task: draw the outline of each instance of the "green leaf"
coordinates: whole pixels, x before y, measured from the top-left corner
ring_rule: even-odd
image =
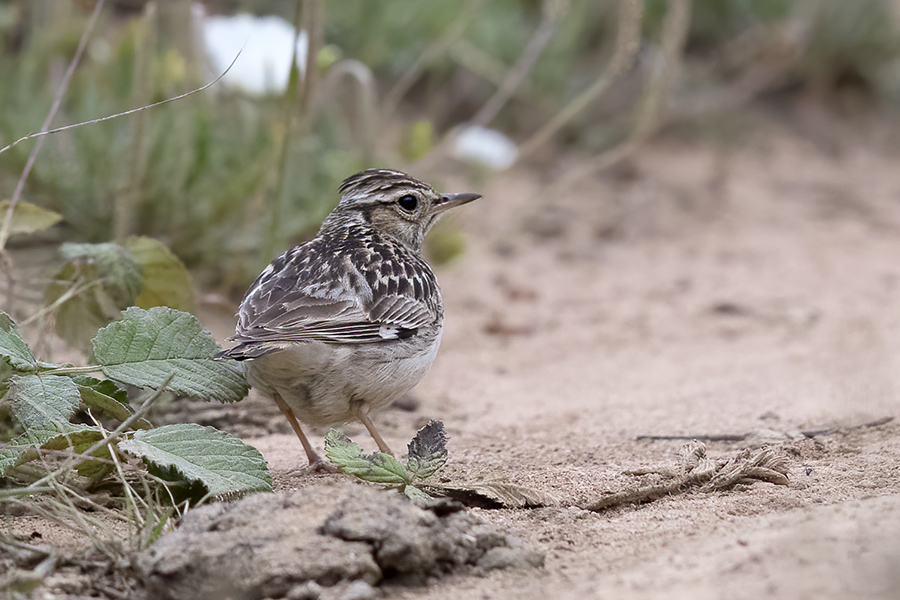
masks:
[[[50,425],[34,427],[9,442],[7,447],[0,449],[0,476],[5,475],[9,469],[34,459],[38,457],[37,448],[43,448],[57,450],[70,449],[75,452],[83,452],[102,438],[102,434],[97,428],[86,425],[68,423],[60,426]],[[89,471],[102,464],[95,461],[84,461],[77,466],[78,472],[89,477]],[[93,454],[108,456],[108,452],[105,448],[101,448]]]
[[[13,219],[10,231],[10,235],[22,234],[33,234],[48,229],[59,222],[64,218],[60,214],[43,208],[25,201],[19,200],[14,210]],[[6,199],[0,202],[0,214],[5,215],[9,207],[10,200]]]
[[[129,250],[134,261],[141,267],[143,278],[141,291],[133,304],[146,309],[157,306],[165,306],[189,312],[194,311],[194,296],[190,276],[185,266],[167,246],[158,240],[147,237],[131,237],[125,241],[125,247]]]
[[[26,462],[36,455],[33,448],[29,447],[20,447],[10,443],[10,447],[0,448],[0,477],[4,476],[8,470]],[[34,455],[29,458],[28,453]]]
[[[14,321],[4,312],[0,311],[0,357],[4,358],[12,369],[22,372],[34,372],[37,367],[36,360]]]
[[[412,478],[403,465],[393,457],[382,453],[364,454],[360,446],[351,440],[340,431],[332,429],[325,437],[325,453],[327,458],[343,472],[373,483],[405,485],[409,483]]]
[[[74,432],[73,425],[68,421],[79,406],[81,398],[76,384],[69,377],[54,375],[27,375],[12,377],[8,394],[11,415],[24,427],[24,435],[35,445],[40,445],[48,441],[50,434],[57,435]]]
[[[193,315],[165,307],[156,307],[148,310],[132,307],[124,311],[122,319],[100,330],[92,341],[94,364],[100,365],[105,376],[117,382],[144,388],[159,389],[170,375],[174,375],[167,388],[174,393],[204,400],[214,399],[223,402],[239,401],[247,394],[248,386],[236,361],[212,359],[219,347],[212,335],[204,329]]]
[[[271,491],[271,479],[264,459],[259,451],[227,433],[215,429],[194,424],[177,424],[144,431],[135,432],[132,439],[119,441],[119,448],[142,459],[163,472],[174,473],[184,481],[201,484],[213,497],[220,498],[261,491]]]
[[[127,392],[119,387],[113,382],[107,379],[103,380],[94,377],[83,375],[74,375],[70,378],[80,387],[87,387],[96,392],[104,395],[118,404],[130,408]],[[84,402],[84,394],[82,391],[82,399]],[[131,411],[127,412],[130,416]]]
[[[56,333],[74,345],[85,346],[100,327],[104,326],[117,318],[121,310],[133,304],[141,291],[142,281],[141,267],[132,259],[129,249],[114,243],[90,244],[77,244],[69,243],[61,245],[60,252],[67,261],[53,278],[45,293],[45,304],[59,303],[56,313]]]
[[[8,396],[11,415],[23,426],[24,433],[10,441],[9,447],[0,450],[0,477],[9,469],[36,457],[35,449],[41,447],[50,449],[81,448],[75,451],[82,451],[101,438],[99,430],[88,425],[73,424],[69,420],[79,406],[80,398],[77,385],[69,377],[53,375],[26,375],[11,377]]]
[[[433,497],[429,495],[414,485],[411,484],[404,486],[403,493],[414,502],[418,504],[421,504],[430,500],[433,500]]]
[[[129,250],[123,246],[113,242],[92,244],[88,243],[65,243],[60,248],[60,252],[67,261],[97,265],[98,273],[109,293],[115,302],[122,307],[131,305],[141,290],[142,275],[140,266],[135,262]]]
[[[430,420],[426,426],[419,430],[408,446],[408,458],[407,469],[416,479],[425,479],[432,475],[446,463],[448,457],[448,453],[446,448],[447,436],[442,422],[438,420]]]
[[[133,415],[133,410],[129,404],[126,392],[109,380],[101,380],[86,376],[71,377],[77,383],[82,402],[89,407],[120,421],[125,421]],[[138,419],[134,425],[138,428],[146,429],[152,426],[146,419]]]

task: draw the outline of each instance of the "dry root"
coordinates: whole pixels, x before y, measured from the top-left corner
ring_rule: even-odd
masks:
[[[681,464],[677,471],[666,470],[644,471],[662,473],[672,478],[669,482],[610,494],[585,507],[588,511],[600,511],[627,504],[638,504],[647,503],[668,495],[687,492],[696,488],[704,492],[727,490],[737,485],[763,481],[779,485],[788,485],[788,460],[769,446],[755,451],[744,450],[730,459],[714,461],[707,456],[705,443],[697,441],[693,441],[683,446]]]

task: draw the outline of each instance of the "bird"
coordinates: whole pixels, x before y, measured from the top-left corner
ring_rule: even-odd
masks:
[[[393,454],[372,423],[370,414],[404,395],[423,378],[436,357],[442,334],[443,302],[436,275],[423,257],[423,242],[428,231],[449,210],[482,197],[476,193],[439,193],[431,186],[398,170],[368,169],[347,177],[339,186],[340,198],[314,238],[289,250],[271,262],[248,289],[240,304],[232,347],[216,356],[242,361],[248,383],[273,399],[299,438],[309,461],[309,470],[334,472],[335,467],[319,456],[300,425],[335,425],[357,420],[365,426],[382,453]]]

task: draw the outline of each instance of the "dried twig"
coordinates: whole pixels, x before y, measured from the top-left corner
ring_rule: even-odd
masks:
[[[520,159],[531,155],[538,149],[543,146],[564,126],[608,89],[612,84],[631,68],[635,61],[640,45],[640,31],[643,14],[643,0],[620,0],[617,35],[612,56],[607,67],[593,84],[580,94],[528,139],[520,148]]]
[[[426,48],[403,74],[385,96],[383,101],[380,116],[380,122],[385,125],[394,113],[399,103],[419,77],[424,67],[449,50],[452,45],[457,42],[476,14],[483,0],[468,0],[460,12],[460,16],[448,27],[446,31]]]
[[[685,435],[681,434],[669,435],[637,435],[636,440],[657,441],[699,440],[709,442],[739,442],[754,438],[759,435],[758,431],[736,434],[705,434]],[[853,426],[804,430],[798,432],[803,436],[808,438],[877,427],[894,421],[895,417],[887,416]],[[785,439],[789,435],[785,433]]]
[[[496,91],[469,122],[474,125],[483,127],[489,124],[509,101],[517,89],[519,89],[532,69],[537,59],[555,31],[560,18],[563,14],[567,5],[567,0],[544,0],[541,20],[537,28],[523,50],[516,64],[506,72]],[[452,130],[418,162],[419,168],[427,169],[446,154],[447,148],[452,145],[457,138],[458,130]]]
[[[58,87],[50,109],[42,125],[41,130],[47,130],[50,126],[58,111],[71,79],[85,49],[104,5],[106,0],[98,0],[93,10],[79,41],[76,51]],[[25,182],[33,167],[44,140],[40,138],[31,152],[11,198],[0,232],[0,252],[4,251],[11,229],[15,207],[21,197]],[[13,146],[29,136],[16,141],[1,150],[1,152]]]
[[[690,20],[691,0],[670,0],[664,23],[659,53],[644,95],[636,110],[635,124],[628,138],[620,144],[600,154],[593,160],[580,168],[572,169],[554,185],[555,192],[546,195],[555,197],[576,181],[586,178],[619,162],[633,153],[658,130],[661,120],[662,109],[679,69]]]
[[[596,512],[628,504],[643,504],[671,495],[682,493],[695,489],[705,492],[720,491],[730,489],[739,484],[757,481],[764,481],[778,485],[788,485],[788,460],[771,448],[764,448],[752,453],[748,449],[725,461],[714,461],[706,455],[706,445],[698,441],[694,441],[682,447],[682,459],[680,467],[674,475],[670,469],[664,469],[657,471],[671,477],[671,481],[659,485],[644,486],[607,495],[583,508]]]
[[[544,48],[556,30],[557,25],[567,6],[567,2],[559,0],[544,0],[541,20],[537,28],[529,40],[515,65],[508,71],[496,92],[481,108],[471,120],[472,124],[478,126],[487,126],[508,102],[527,77]]]
[[[316,0],[310,0],[305,4],[300,0],[296,0],[294,19],[294,30],[295,34],[288,85],[285,90],[283,110],[282,137],[279,151],[275,183],[271,199],[271,213],[268,234],[260,248],[261,252],[260,261],[264,263],[271,260],[281,242],[281,229],[283,209],[283,198],[286,182],[289,151],[294,138],[295,114],[295,103],[299,104],[296,110],[301,121],[305,123],[306,116],[312,94],[312,88],[315,84],[315,76],[309,72],[310,56],[317,53],[318,47],[314,45],[313,35],[314,23],[307,22],[307,52],[304,66],[303,89],[300,90],[300,69],[298,65],[298,43],[301,33],[303,19],[308,21],[317,17]]]

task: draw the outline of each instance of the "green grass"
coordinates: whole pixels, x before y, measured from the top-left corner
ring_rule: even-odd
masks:
[[[249,99],[221,87],[139,114],[55,135],[46,143],[26,187],[24,199],[65,215],[64,237],[72,241],[103,242],[129,235],[148,235],[163,240],[194,272],[200,285],[240,291],[276,253],[312,235],[334,203],[339,180],[363,166],[403,166],[401,143],[394,146],[385,139],[408,139],[375,123],[376,155],[368,156],[355,111],[356,92],[341,84],[306,117],[307,127],[287,126],[285,106],[298,118],[299,102],[290,98]],[[452,44],[430,59],[401,102],[394,127],[413,129],[416,123],[428,123],[436,141],[450,127],[474,115],[519,56],[547,9],[563,11],[555,32],[523,84],[493,124],[523,141],[602,74],[615,33],[615,4],[581,0],[543,2],[514,0],[449,3],[409,3],[402,0],[324,2],[320,83],[338,60],[359,59],[374,74],[376,102],[384,98],[409,68],[469,9],[475,14]],[[854,79],[876,98],[894,99],[900,89],[896,66],[900,57],[900,29],[887,0],[792,2],[785,0],[693,1],[686,60],[714,64],[723,45],[752,28],[776,27],[798,19],[807,25],[804,45],[789,72],[792,82],[817,89]],[[189,40],[178,39],[158,21],[139,14],[114,17],[108,10],[67,92],[56,125],[95,118],[159,100],[200,86],[211,78],[191,54]],[[68,1],[0,4],[0,141],[4,144],[38,129],[50,106],[54,86],[76,46],[87,16]],[[626,122],[632,101],[604,106],[601,100],[580,113],[554,140],[596,152],[611,144],[616,122]],[[0,198],[10,196],[34,142],[26,142],[0,155]],[[643,39],[648,52],[658,42],[666,1],[646,0]],[[295,3],[260,1],[228,4],[234,8],[278,10],[291,19]],[[280,166],[286,137],[287,160]]]

